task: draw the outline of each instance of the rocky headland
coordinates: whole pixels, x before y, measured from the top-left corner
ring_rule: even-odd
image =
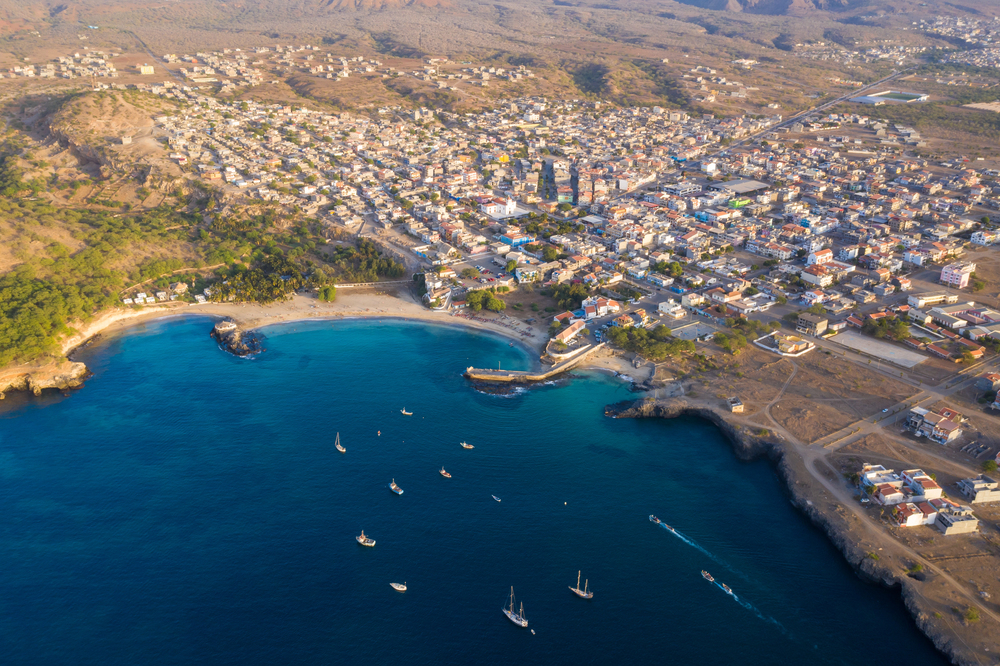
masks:
[[[731,422],[724,413],[713,408],[694,404],[683,398],[661,400],[645,399],[616,403],[605,408],[605,415],[614,418],[675,418],[689,416],[706,419],[716,425],[727,438],[738,458],[748,461],[764,457],[770,458],[787,487],[792,503],[829,537],[861,578],[900,591],[903,601],[921,631],[955,664],[968,666],[999,663],[995,649],[972,645],[969,636],[959,634],[960,628],[937,612],[938,605],[926,585],[933,574],[913,576],[907,574],[889,548],[880,556],[875,556],[869,538],[855,517],[838,502],[827,496],[792,445],[772,436],[762,436],[744,426]],[[996,637],[986,639],[987,645],[997,644]]]
[[[235,322],[231,320],[224,320],[215,324],[210,334],[219,344],[221,348],[237,356],[243,357],[253,355],[263,351],[262,342],[262,336],[254,330],[244,330]]]
[[[4,399],[6,392],[14,390],[29,391],[39,396],[44,389],[56,389],[61,390],[81,386],[89,373],[85,364],[62,359],[57,361],[27,365],[13,366],[0,371],[0,399]]]

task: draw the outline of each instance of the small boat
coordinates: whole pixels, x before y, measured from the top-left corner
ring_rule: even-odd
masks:
[[[535,635],[535,631],[536,630],[532,629],[530,630],[532,635]]]
[[[581,573],[582,572],[578,571],[578,579],[576,587],[569,587],[570,590],[580,597],[585,599],[589,599],[593,598],[593,592],[588,591],[587,587],[589,580],[585,581],[585,587],[582,591],[579,587],[579,582]]]
[[[335,448],[340,452],[342,453],[346,453],[346,448],[341,445],[339,438],[339,431],[336,436],[335,444]]]
[[[721,584],[721,586],[727,594],[728,594],[732,595],[733,593],[731,589],[728,585],[725,584]]]
[[[661,524],[662,521],[659,519],[654,515],[650,515],[649,518],[650,522],[653,522],[657,524]]]
[[[460,444],[461,447],[467,449],[474,449],[475,447],[463,441]]]
[[[514,612],[514,600],[513,589],[512,587],[509,599],[509,607],[503,607],[502,612],[515,624],[520,627],[524,628],[528,628],[528,621],[525,619],[523,609],[523,602],[521,603],[519,612]]]
[[[406,415],[412,415],[412,412],[407,411],[404,407],[402,410],[401,408],[401,414]]]
[[[390,583],[390,586],[397,591],[404,592],[408,589],[405,582],[401,584],[399,583]]]
[[[372,539],[364,534],[363,529],[361,535],[356,537],[359,544],[368,547],[374,547],[375,543],[376,543],[374,539]]]
[[[452,478],[451,474],[445,471],[444,467],[442,467],[439,471],[439,472],[443,477],[448,478]]]
[[[391,491],[398,495],[401,495],[405,492],[395,483],[394,478],[389,486]]]
[[[714,577],[706,571],[702,569],[701,574],[701,575],[707,580],[714,583],[715,581]]]
[[[501,502],[501,499],[494,495],[492,495],[492,497],[495,501],[500,502]]]

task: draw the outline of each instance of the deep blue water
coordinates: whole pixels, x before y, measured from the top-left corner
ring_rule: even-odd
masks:
[[[340,664],[362,659],[411,664],[797,664],[946,663],[914,626],[896,593],[860,582],[821,533],[793,508],[769,462],[740,463],[714,426],[698,420],[614,420],[602,416],[603,405],[633,397],[618,381],[594,373],[506,398],[477,393],[459,374],[468,364],[527,368],[528,358],[499,338],[447,328],[405,323],[351,322],[294,324],[268,329],[267,353],[249,361],[223,354],[208,336],[211,321],[193,318],[148,324],[86,352],[95,376],[69,397],[9,398],[0,417],[0,664]],[[510,624],[499,611],[512,584],[536,635]],[[589,603],[568,592],[581,568],[596,596]],[[674,525],[706,553],[647,521],[650,512]],[[733,588],[743,605],[699,575],[703,567]],[[361,529],[378,541],[372,550],[354,542]],[[337,431],[349,452],[341,456],[332,447]],[[396,497],[386,487],[393,477],[406,492]],[[407,593],[393,592],[388,583],[406,581]],[[454,476],[444,480],[437,471],[443,464]]]

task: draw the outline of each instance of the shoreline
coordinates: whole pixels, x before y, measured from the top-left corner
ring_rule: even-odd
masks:
[[[686,398],[664,399],[640,398],[604,407],[605,415],[614,418],[647,418],[672,419],[682,417],[695,417],[711,422],[718,428],[740,460],[751,461],[765,456],[771,461],[789,493],[792,504],[807,517],[812,524],[821,530],[859,577],[868,582],[899,590],[902,601],[917,627],[945,657],[958,666],[982,666],[982,654],[997,654],[1000,641],[994,638],[983,651],[976,651],[968,643],[933,606],[932,602],[918,587],[918,581],[893,569],[889,563],[890,558],[902,560],[898,552],[884,552],[879,560],[871,557],[861,542],[867,537],[849,519],[837,501],[830,502],[821,485],[811,478],[805,461],[789,445],[771,437],[761,437],[740,424],[731,422],[724,414],[709,406],[691,404]]]

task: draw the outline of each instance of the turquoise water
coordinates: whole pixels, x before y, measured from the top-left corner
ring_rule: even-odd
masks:
[[[192,318],[147,324],[85,353],[96,375],[70,397],[9,398],[0,417],[0,652],[1,664],[338,664],[365,658],[408,664],[597,664],[630,663],[775,664],[946,663],[914,626],[896,593],[860,582],[819,531],[793,508],[769,462],[740,463],[714,426],[699,420],[615,420],[602,416],[603,405],[633,397],[620,382],[594,373],[504,398],[475,392],[459,374],[468,364],[529,367],[524,353],[489,335],[411,323],[319,322],[269,328],[266,353],[249,361],[222,353],[208,336],[210,320]],[[512,584],[536,635],[513,626],[499,611]],[[581,568],[596,596],[587,602],[568,592]],[[650,512],[677,527],[693,545],[648,522]],[[738,600],[701,578],[702,568],[733,588]],[[353,538],[363,530],[378,541],[375,548],[361,548]],[[386,488],[393,477],[406,493],[397,497]],[[406,581],[407,593],[393,592],[388,583]],[[338,430],[347,453],[332,448]],[[437,474],[443,464],[454,478]]]

